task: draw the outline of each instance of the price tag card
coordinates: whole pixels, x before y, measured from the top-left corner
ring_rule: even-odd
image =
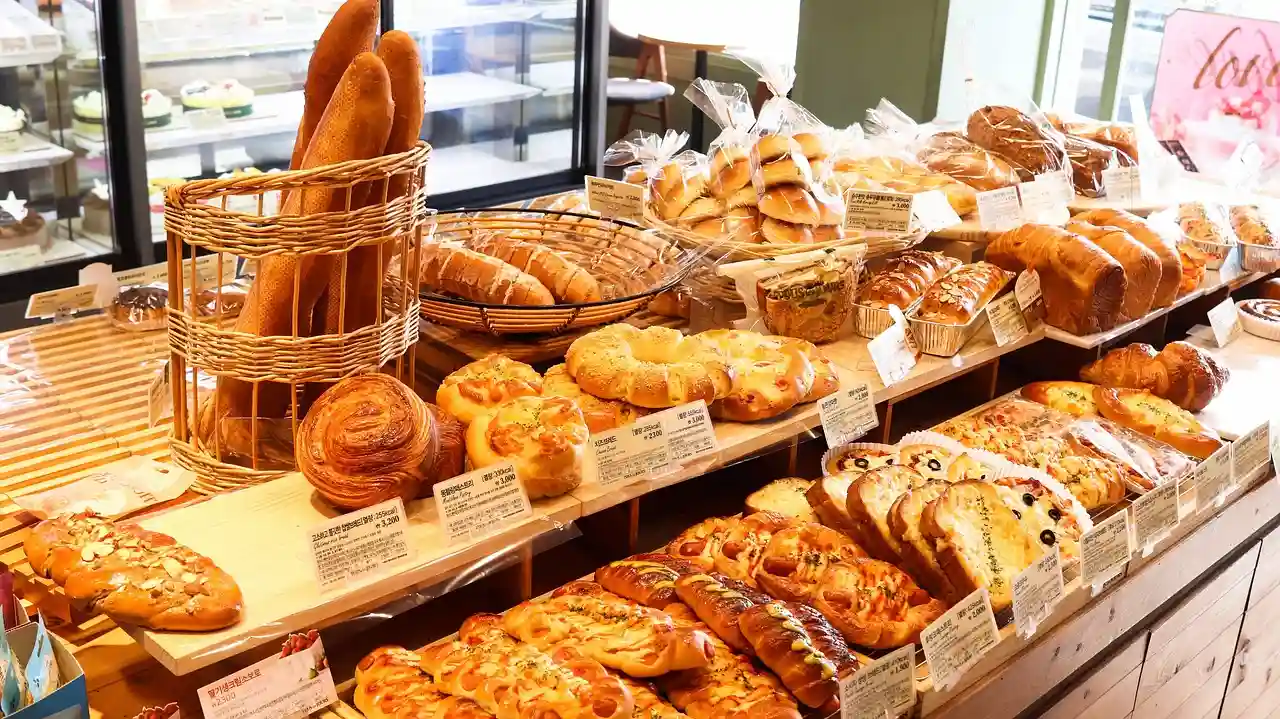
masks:
[[[629,484],[664,474],[669,470],[670,466],[666,435],[661,414],[654,414],[641,419],[633,424],[591,436],[600,485],[604,486]]]
[[[646,186],[639,185],[593,176],[586,176],[585,185],[588,207],[604,217],[609,218],[639,221],[643,219],[646,196]]]
[[[186,119],[190,128],[194,130],[208,130],[219,129],[227,125],[227,118],[222,108],[217,107],[183,111],[183,115]]]
[[[930,232],[959,224],[961,219],[952,206],[943,192],[936,190],[931,190],[914,194],[913,212],[919,227],[925,231]]]
[[[1044,182],[1053,186],[1055,203],[1061,206],[1065,207],[1073,201],[1075,196],[1074,188],[1070,172],[1065,170],[1042,173],[1035,177],[1035,182]]]
[[[704,400],[693,402],[666,410],[658,414],[662,416],[663,429],[666,436],[667,448],[670,462],[677,465],[691,461],[717,451],[719,447],[707,406]]]
[[[985,308],[997,345],[1002,347],[1015,342],[1029,335],[1029,329],[1020,309],[1017,296],[1013,293],[1008,293],[1003,296],[989,303]]]
[[[89,284],[49,291],[35,294],[30,297],[25,315],[26,319],[46,318],[95,308],[95,298],[98,288],[96,284]]]
[[[1130,206],[1141,200],[1142,194],[1139,168],[1135,166],[1127,167],[1112,167],[1102,171],[1101,176],[1105,197],[1108,201]]]
[[[517,477],[513,463],[505,462],[476,470],[436,484],[434,488],[434,497],[444,534],[450,543],[470,541],[532,516],[532,510],[527,491]]]
[[[90,510],[107,517],[120,517],[148,507],[175,499],[184,493],[195,480],[195,474],[172,464],[164,464],[139,456],[132,456],[99,467],[72,482],[39,492],[20,494],[12,497],[15,504],[42,519],[65,514]]]
[[[834,394],[819,401],[818,405],[819,415],[828,447],[836,447],[856,440],[879,425],[873,395],[868,384],[863,383],[848,390],[841,390]]]
[[[1054,608],[1064,595],[1064,582],[1059,551],[1048,551],[1042,557],[1017,575],[1013,582],[1013,607],[1015,627],[1018,635],[1025,638],[1033,635],[1038,625],[1051,614]]]
[[[910,232],[913,218],[913,194],[900,192],[851,189],[846,193],[846,209],[844,226],[846,230],[861,230],[905,234]]]
[[[984,230],[1002,231],[1011,229],[1024,223],[1022,208],[1019,200],[1018,189],[1014,187],[1008,187],[995,190],[977,193],[977,202],[980,227]]]
[[[1091,530],[1082,536],[1080,543],[1082,583],[1093,585],[1095,596],[1107,581],[1121,572],[1131,557],[1132,553],[1128,511],[1118,512],[1099,523]]]
[[[1179,483],[1175,481],[1167,481],[1134,501],[1131,506],[1137,546],[1141,548],[1143,557],[1150,556],[1155,545],[1169,535],[1178,525],[1180,521],[1178,498],[1179,494]]]
[[[37,245],[25,245],[27,246],[4,250],[0,250],[0,266],[7,265],[20,265],[25,267],[42,262],[42,253],[41,248]]]
[[[979,661],[998,642],[998,629],[990,603],[988,590],[984,587],[972,593],[958,603],[922,631],[920,636],[933,685],[947,691],[969,669]]]
[[[1280,438],[1279,433],[1270,430],[1269,423],[1264,423],[1240,437],[1232,446],[1232,471],[1237,481],[1242,481],[1261,466],[1267,462],[1269,451],[1271,460],[1276,461],[1277,449],[1271,444]]]
[[[1039,180],[1027,183],[1021,183],[1018,187],[1023,217],[1029,222],[1055,223],[1060,220],[1065,222],[1067,213],[1065,203],[1061,201],[1061,192],[1057,182],[1049,180]]]
[[[1199,510],[1203,511],[1212,506],[1221,507],[1225,501],[1225,498],[1235,486],[1235,478],[1233,474],[1232,447],[1229,443],[1225,445],[1199,464],[1194,472]]]
[[[1207,314],[1214,337],[1219,347],[1224,347],[1241,333],[1242,329],[1239,319],[1237,307],[1231,297],[1227,297],[1223,302],[1210,309]]]
[[[304,647],[297,647],[299,635],[291,636],[282,652],[201,688],[198,693],[204,719],[246,719],[250,717],[304,717],[338,701],[336,691],[322,643],[313,631],[307,635]]]
[[[1017,298],[1018,306],[1029,329],[1034,329],[1042,323],[1045,315],[1045,304],[1043,299],[1039,277],[1037,270],[1029,269],[1022,272],[1016,277],[1014,294]]]
[[[914,677],[915,645],[909,644],[881,657],[865,667],[840,679],[839,685],[841,710],[840,719],[883,719],[887,716],[898,717],[908,712],[916,702]]]
[[[1182,143],[1178,140],[1159,140],[1161,146],[1178,160],[1187,171],[1193,173],[1199,173],[1198,168],[1186,150]]]
[[[904,379],[915,365],[917,360],[917,355],[911,348],[909,340],[910,330],[904,325],[895,323],[867,343],[867,347],[882,382],[886,387]]]
[[[320,588],[323,592],[334,586],[361,579],[409,559],[411,555],[407,534],[407,522],[403,500],[397,498],[328,520],[309,529],[311,554]]]
[[[196,272],[202,288],[210,288],[227,284],[235,280],[237,259],[232,255],[211,254],[200,256],[194,260]],[[118,287],[168,282],[168,263],[158,263],[149,266],[111,273]],[[189,291],[192,260],[188,259],[183,262],[184,283]],[[218,261],[222,257],[221,269]]]

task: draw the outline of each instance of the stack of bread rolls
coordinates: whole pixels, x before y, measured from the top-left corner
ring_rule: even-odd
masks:
[[[747,149],[740,145],[730,144],[719,148],[713,153],[709,168],[701,162],[689,168],[679,162],[670,162],[650,178],[651,209],[658,218],[710,238],[752,243],[760,241],[756,194],[751,184],[751,175]]]
[[[801,244],[830,241],[843,237],[844,204],[838,188],[822,164],[830,154],[829,144],[823,136],[815,131],[793,134],[766,134],[758,139],[752,151],[753,169],[758,175],[753,179],[758,192],[758,203],[763,241],[772,244]]]
[[[424,109],[422,67],[415,41],[403,31],[388,31],[378,43],[379,9],[377,0],[347,0],[337,11],[317,43],[310,62],[305,88],[306,105],[296,138],[290,169],[309,170],[332,164],[408,151],[418,143]],[[344,265],[333,255],[277,255],[264,258],[234,329],[261,336],[304,336],[353,331],[377,320],[378,285],[385,267],[379,265],[379,248],[372,246],[353,249]],[[261,452],[250,440],[252,422],[225,422],[230,418],[284,418],[291,403],[289,384],[262,382],[255,403],[252,383],[220,377],[215,395],[203,402],[195,429],[198,439],[208,447],[217,443],[223,457],[248,463]],[[305,215],[356,208],[383,201],[382,187],[358,186],[349,190],[322,188],[285,194],[281,214]],[[408,191],[408,175],[391,179],[385,193],[387,202]],[[391,251],[380,252],[383,265],[390,260]]]

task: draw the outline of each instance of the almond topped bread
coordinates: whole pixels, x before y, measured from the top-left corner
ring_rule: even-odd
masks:
[[[925,484],[927,480],[925,476],[902,465],[894,465],[866,472],[853,482],[847,496],[846,507],[854,527],[854,539],[874,557],[894,563],[900,560],[898,541],[889,529],[888,516],[895,501],[904,493]]]
[[[763,511],[770,511],[806,523],[820,521],[806,498],[806,494],[813,485],[813,481],[796,477],[788,477],[775,480],[749,495],[745,502],[745,514],[751,514]]]
[[[1063,381],[1033,382],[1023,387],[1020,392],[1022,396],[1050,407],[1077,417],[1088,417],[1097,416],[1099,412],[1094,397],[1094,389],[1098,386],[1085,382]]]
[[[1168,444],[1185,454],[1204,460],[1224,444],[1215,432],[1199,423],[1191,413],[1172,402],[1142,390],[1096,387],[1094,394],[1100,413],[1111,421]]]
[[[981,587],[989,589],[993,611],[1000,612],[1012,605],[1012,586],[1014,578],[1042,555],[1039,545],[1033,541],[1019,520],[1000,498],[999,492],[993,484],[973,481],[964,481],[952,485],[927,507],[922,514],[921,525],[924,536],[933,541],[936,555],[943,570],[961,598]]]

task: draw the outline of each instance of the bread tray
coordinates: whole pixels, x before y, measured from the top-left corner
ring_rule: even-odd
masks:
[[[494,335],[530,334],[553,335],[619,321],[645,307],[655,294],[676,286],[693,267],[701,254],[637,224],[572,212],[547,210],[466,209],[437,214],[435,241],[461,243],[464,248],[483,235],[494,233],[513,235],[523,241],[547,247],[586,270],[599,281],[602,289],[614,295],[596,302],[531,306],[487,304],[429,291],[424,284],[420,294],[422,318],[433,323]]]
[[[1252,272],[1261,272],[1268,273],[1280,269],[1280,247],[1240,242],[1242,255],[1241,264],[1244,270]]]
[[[1189,242],[1198,250],[1208,255],[1209,259],[1206,264],[1207,269],[1217,270],[1223,266],[1232,249],[1236,246],[1234,242],[1222,243],[1192,238],[1188,238]]]
[[[1270,321],[1257,317],[1243,309],[1242,305],[1249,300],[1237,301],[1238,313],[1242,328],[1249,333],[1267,340],[1280,341],[1280,323]]]
[[[989,320],[984,307],[978,310],[968,323],[961,325],[945,324],[916,318],[913,313],[918,309],[918,305],[908,317],[910,327],[922,352],[933,356],[950,357],[956,355],[960,350]]]
[[[855,311],[854,324],[855,333],[868,339],[872,339],[887,330],[893,323],[893,318],[886,308],[874,308],[854,302]],[[905,309],[903,314],[909,314],[919,305],[920,297]]]

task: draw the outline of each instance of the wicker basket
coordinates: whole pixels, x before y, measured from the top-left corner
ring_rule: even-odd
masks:
[[[305,170],[186,183],[167,189],[165,216],[170,286],[168,313],[171,377],[189,379],[172,383],[174,423],[171,451],[174,463],[198,475],[192,489],[207,494],[235,489],[284,476],[292,457],[292,443],[308,397],[343,377],[384,368],[410,385],[413,379],[411,352],[418,338],[417,272],[406,272],[416,266],[424,232],[429,234],[433,213],[426,208],[425,170],[432,150],[424,143],[405,153]],[[180,263],[198,252],[220,252],[219,265],[239,258],[293,269],[291,336],[262,336],[238,330],[219,313],[204,317],[183,300],[184,294],[198,295],[204,289],[192,263]],[[308,327],[310,308],[299,309],[299,290],[305,268],[315,268],[322,259],[326,269],[313,275],[340,278],[326,285],[329,298],[336,296],[341,318],[356,288],[346,286],[349,254],[359,247],[377,248],[377,261],[390,268],[377,288],[375,324],[347,331],[342,319],[324,335],[299,337],[299,322]],[[348,198],[346,208],[316,214],[258,215],[226,210],[229,198],[255,198],[260,212],[269,193],[334,192],[334,197],[350,197],[352,189],[383,200],[352,209]],[[202,373],[251,393],[250,410],[244,417],[223,418],[222,392],[200,391]],[[288,405],[281,416],[260,415],[260,400],[268,392]],[[223,445],[234,421],[247,454]],[[385,201],[392,178],[405,183],[408,191],[402,196]],[[199,437],[206,404],[213,429]]]
[[[439,213],[436,222],[436,242],[459,242],[465,246],[490,233],[507,234],[550,248],[590,272],[607,291],[606,298],[598,302],[541,306],[516,306],[485,304],[425,291],[421,293],[421,316],[430,322],[493,335],[524,334],[558,335],[563,332],[615,322],[645,307],[654,295],[679,283],[698,258],[698,252],[687,249],[655,232],[624,221],[604,219],[577,213],[545,210],[506,210],[486,209]]]
[[[854,232],[842,239],[804,244],[789,244],[785,245],[734,241],[724,238],[714,238],[698,234],[689,229],[660,219],[646,206],[645,215],[645,224],[676,240],[685,247],[724,262],[734,262],[769,258],[803,252],[861,244],[867,245],[866,258],[872,258],[911,248],[923,241],[927,233],[921,231],[904,235],[895,234]]]

